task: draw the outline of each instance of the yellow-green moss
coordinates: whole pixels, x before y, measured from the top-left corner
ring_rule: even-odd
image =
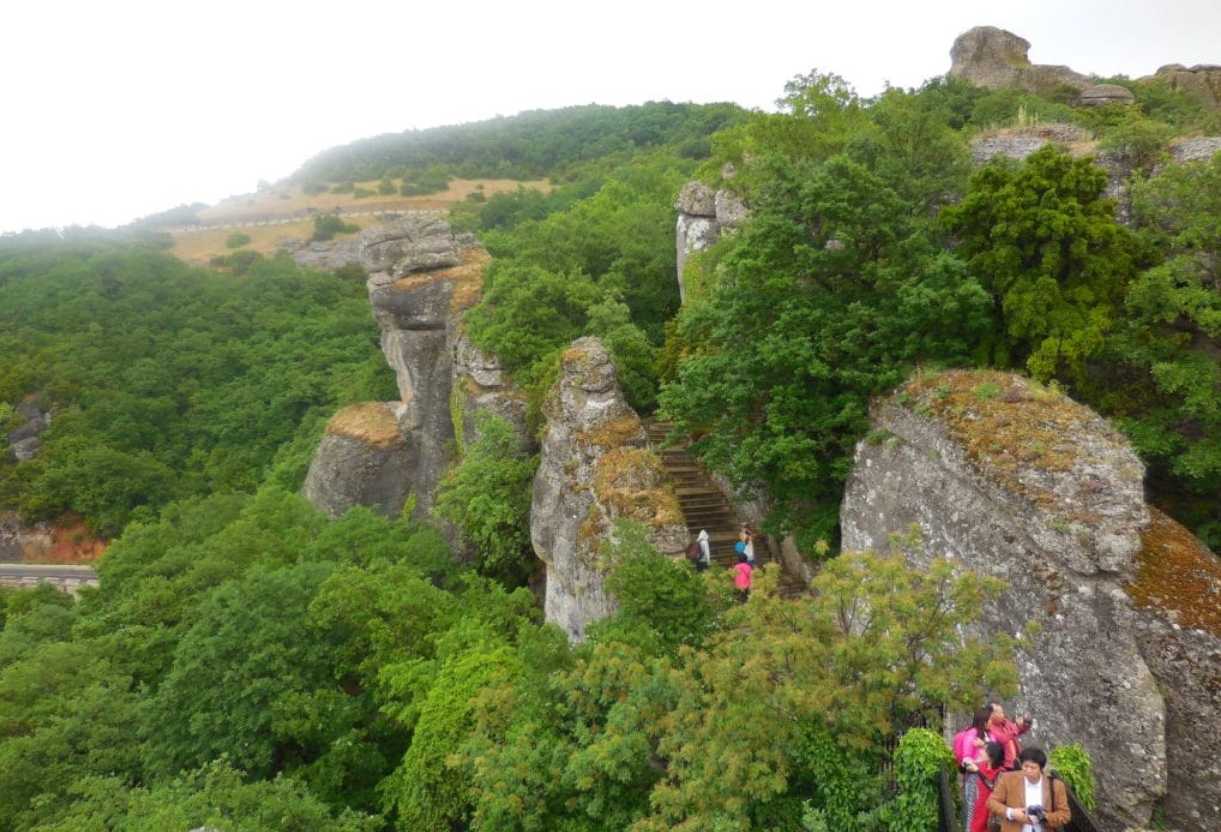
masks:
[[[1137,557],[1137,574],[1126,590],[1138,606],[1173,612],[1179,626],[1202,629],[1221,637],[1221,562],[1191,532],[1157,509],[1150,508],[1151,522],[1142,535],[1142,548]]]
[[[635,413],[630,411],[617,419],[609,420],[588,431],[579,434],[576,438],[577,442],[583,446],[588,447],[593,446],[605,449],[610,449],[622,447],[630,441],[642,437],[642,426],[641,421]]]
[[[636,447],[623,447],[609,450],[598,459],[594,473],[594,493],[600,502],[614,511],[617,516],[637,520],[655,528],[683,522],[683,516],[677,496],[664,482],[660,460],[650,449]]]
[[[946,427],[951,437],[963,447],[969,459],[998,477],[1005,486],[1046,505],[1056,501],[1055,495],[1035,492],[1019,481],[1019,472],[1030,469],[1053,472],[1070,470],[1078,460],[1079,450],[1075,438],[1084,424],[1095,418],[1091,411],[1061,393],[1014,374],[995,371],[955,371],[918,376],[898,391],[893,401],[917,414],[934,417]]]

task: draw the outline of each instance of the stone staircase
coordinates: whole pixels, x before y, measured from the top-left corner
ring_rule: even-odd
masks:
[[[735,545],[741,524],[733,509],[702,464],[687,451],[688,443],[683,441],[667,444],[666,439],[673,426],[666,422],[647,420],[645,424],[649,444],[661,459],[665,473],[672,483],[679,500],[692,540],[705,528],[710,535],[711,568],[729,569],[736,561]],[[792,597],[803,593],[806,588],[801,578],[786,573],[782,576],[780,592],[784,597]],[[761,566],[773,562],[766,539],[756,532],[755,544],[756,564]]]

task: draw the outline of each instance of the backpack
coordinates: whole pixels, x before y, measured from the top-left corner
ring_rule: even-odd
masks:
[[[694,541],[686,548],[686,555],[687,559],[694,562],[699,560],[702,554],[702,551],[698,541]]]
[[[952,747],[954,756],[960,766],[966,758],[974,758],[975,754],[975,750],[973,743],[976,737],[976,732],[973,726],[965,729],[954,735]]]

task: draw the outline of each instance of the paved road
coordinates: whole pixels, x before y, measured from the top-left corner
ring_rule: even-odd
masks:
[[[66,592],[75,592],[81,585],[96,585],[98,580],[95,570],[87,566],[79,566],[48,564],[0,563],[0,586],[31,586],[44,582],[49,583]]]

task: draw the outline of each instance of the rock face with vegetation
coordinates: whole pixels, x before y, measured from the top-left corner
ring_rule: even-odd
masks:
[[[1210,64],[1187,67],[1181,64],[1171,64],[1160,67],[1152,78],[1166,82],[1171,89],[1180,90],[1196,98],[1208,106],[1215,108],[1221,107],[1221,65]]]
[[[332,517],[338,517],[354,506],[366,506],[385,516],[394,517],[401,511],[408,494],[415,455],[399,427],[400,403],[369,402],[350,406],[342,410],[331,419],[310,466],[303,488],[304,495],[314,505]]]
[[[1150,522],[1142,491],[1143,465],[1124,439],[1092,411],[1018,376],[996,372],[951,372],[914,380],[875,407],[873,435],[859,444],[840,512],[845,549],[886,549],[889,535],[918,525],[923,541],[906,553],[913,565],[924,566],[936,555],[946,555],[971,570],[1003,579],[1009,587],[983,620],[998,633],[1016,634],[1033,622],[1039,628],[1019,656],[1020,690],[1017,708],[1034,715],[1038,725],[1032,738],[1045,747],[1079,741],[1098,762],[1099,814],[1111,824],[1145,824],[1167,784],[1165,703],[1136,639],[1136,615],[1122,585],[1141,547],[1141,530]]]
[[[1037,719],[1033,740],[1045,747],[1080,741],[1098,762],[1099,816],[1118,827],[1146,823],[1159,802],[1176,828],[1204,831],[1190,807],[1217,806],[1216,779],[1186,758],[1193,754],[1190,735],[1200,725],[1215,722],[1217,711],[1218,617],[1221,577],[1216,561],[1186,530],[1146,506],[1141,487],[1145,469],[1127,442],[1091,410],[1021,377],[1001,372],[955,372],[915,379],[875,407],[873,434],[859,445],[840,513],[845,549],[884,548],[890,535],[918,525],[923,540],[906,554],[917,566],[942,553],[972,570],[1004,579],[1009,587],[984,619],[995,632],[1013,634],[1036,625],[1019,659],[1021,690],[1018,707]],[[1215,772],[1211,758],[1201,765]]]
[[[949,71],[950,76],[963,79],[982,87],[993,88],[1017,87],[1034,92],[1049,92],[1063,86],[1084,89],[1093,85],[1089,79],[1065,66],[1031,64],[1028,55],[1031,43],[1009,31],[990,26],[981,26],[970,29],[955,40],[951,50],[952,67]]]
[[[611,535],[617,519],[640,521],[650,528],[650,540],[663,554],[680,555],[687,543],[687,532],[675,493],[663,479],[660,461],[647,446],[646,434],[638,416],[625,401],[610,354],[597,338],[587,337],[576,340],[563,354],[560,378],[549,393],[544,408],[547,422],[542,444],[540,465],[534,481],[530,523],[533,548],[546,567],[545,619],[560,626],[574,642],[583,640],[587,625],[614,612],[617,604],[604,588],[605,567],[599,562],[601,543]]]
[[[701,182],[693,181],[685,184],[674,203],[678,213],[676,229],[677,270],[680,298],[684,297],[684,269],[687,259],[694,253],[705,250],[715,244],[725,230],[733,228],[745,221],[749,213],[743,202],[729,190],[723,189],[715,191]]]
[[[481,247],[461,245],[445,221],[424,213],[368,229],[359,235],[360,264],[372,271],[366,283],[374,318],[379,327],[382,351],[395,374],[400,401],[358,405],[364,415],[377,413],[382,435],[390,436],[386,415],[391,407],[403,445],[370,457],[371,450],[349,432],[329,430],[312,465],[305,493],[314,503],[335,516],[355,504],[367,505],[385,513],[396,514],[409,494],[415,497],[415,516],[424,517],[432,510],[438,486],[453,462],[463,439],[473,440],[476,413],[485,409],[509,419],[525,437],[524,401],[512,388],[494,356],[479,351],[469,341],[462,328],[462,314],[478,300],[487,254]],[[343,412],[335,418],[340,425],[348,423]],[[399,479],[391,489],[390,478]]]

